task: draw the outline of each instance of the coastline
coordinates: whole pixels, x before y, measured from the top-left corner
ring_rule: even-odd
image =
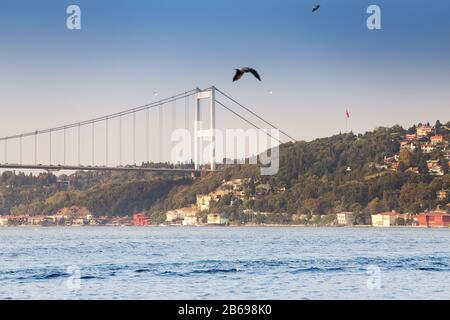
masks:
[[[204,224],[200,225],[150,225],[144,226],[122,225],[96,225],[74,226],[60,226],[56,225],[52,226],[32,225],[1,226],[0,225],[0,230],[4,228],[25,228],[29,229],[48,228],[94,228],[98,227],[103,228],[109,227],[120,228],[128,227],[129,228],[163,228],[167,227],[176,228],[329,228],[334,229],[338,228],[351,229],[372,228],[377,229],[445,229],[450,229],[446,227],[435,227],[413,226],[383,226],[361,225],[344,226],[340,225],[332,225],[328,226],[322,225],[305,225],[283,224],[260,224],[238,225],[213,225]]]

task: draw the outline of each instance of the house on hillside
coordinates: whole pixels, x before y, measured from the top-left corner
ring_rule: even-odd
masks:
[[[431,153],[436,150],[436,145],[434,144],[430,144],[429,143],[421,145],[421,150],[425,153]]]
[[[417,126],[416,133],[417,137],[420,138],[425,137],[432,132],[433,129],[434,128],[428,125],[423,125],[418,127]]]
[[[450,150],[445,150],[444,153],[444,159],[449,160],[450,160]]]
[[[449,190],[441,190],[437,192],[437,199],[442,201],[443,200],[447,199],[448,191]]]
[[[415,141],[417,138],[416,134],[407,134],[404,136],[405,140],[411,141]]]
[[[265,195],[269,193],[271,189],[271,188],[269,184],[260,184],[256,186],[256,194],[259,195]]]
[[[441,135],[435,135],[431,137],[430,140],[431,143],[436,145],[437,144],[442,144],[444,141],[444,137]]]
[[[197,195],[196,198],[196,205],[199,211],[205,211],[209,210],[210,206],[210,201],[211,203],[212,197],[209,195]]]
[[[407,150],[412,152],[413,151],[417,148],[415,144],[413,142],[407,141],[404,141],[400,142],[400,150]]]
[[[410,172],[415,174],[419,174],[420,173],[420,169],[417,167],[409,167],[406,171],[406,172]]]
[[[439,165],[439,160],[427,160],[427,165],[428,171],[430,175],[439,176],[440,176],[444,175],[444,171],[441,165]]]

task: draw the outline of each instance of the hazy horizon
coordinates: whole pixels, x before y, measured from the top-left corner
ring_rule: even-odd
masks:
[[[12,1],[6,0],[0,13],[0,38],[2,42],[0,53],[0,83],[2,90],[0,97],[0,136],[7,136],[84,120],[120,111],[194,88],[215,85],[298,139],[308,141],[345,131],[345,109],[351,113],[347,129],[359,134],[381,126],[389,127],[398,124],[406,128],[417,122],[450,121],[450,42],[450,22],[447,17],[450,3],[436,0],[431,7],[428,1],[370,1],[350,0],[340,3],[329,0],[319,1],[322,7],[316,15],[311,13],[312,1],[275,0],[221,1],[211,2],[203,0],[182,1],[128,1],[124,4],[107,1]],[[366,28],[367,8],[371,4],[380,5],[382,12],[382,30],[370,31]],[[66,7],[74,3],[81,7],[82,30],[66,29]],[[261,73],[262,83],[248,75],[234,84],[231,80],[235,68],[252,66]],[[231,119],[223,118],[222,126],[235,125]],[[111,161],[117,161],[117,153],[111,150]]]

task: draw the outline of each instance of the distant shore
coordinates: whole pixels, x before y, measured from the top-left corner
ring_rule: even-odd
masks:
[[[167,228],[165,227],[174,228],[245,228],[348,228],[373,228],[380,229],[405,228],[412,229],[410,228],[419,229],[427,229],[427,227],[415,226],[397,226],[375,227],[371,225],[354,225],[348,226],[332,225],[328,226],[324,225],[312,225],[278,224],[259,224],[237,225],[213,225],[203,224],[201,225],[192,225],[188,226],[182,225],[150,225],[144,226],[122,225],[96,225],[74,226],[60,226],[56,225],[52,226],[30,225],[2,226],[0,226],[0,230],[4,228],[9,228],[13,227],[22,228],[69,228],[89,228],[98,227],[102,228],[109,227],[119,228],[123,227],[144,228]],[[432,227],[439,229],[450,229],[445,227]]]

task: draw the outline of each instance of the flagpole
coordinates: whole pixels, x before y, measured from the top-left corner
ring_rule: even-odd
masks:
[[[348,120],[350,116],[348,109],[346,109],[345,114],[345,120],[346,118],[345,127],[345,132],[348,133]]]

